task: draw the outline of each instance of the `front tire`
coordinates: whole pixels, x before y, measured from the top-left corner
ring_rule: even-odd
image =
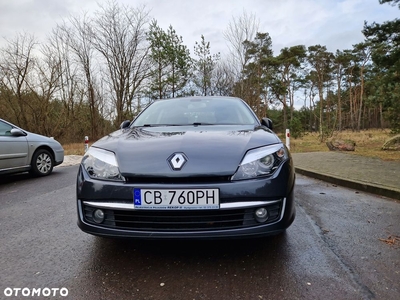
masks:
[[[49,151],[48,151],[44,149],[39,149],[34,153],[31,164],[31,173],[36,176],[45,176],[49,175],[52,171],[54,166],[54,161],[52,156]]]

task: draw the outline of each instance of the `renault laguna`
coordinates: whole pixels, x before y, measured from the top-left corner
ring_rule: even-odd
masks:
[[[187,97],[157,100],[148,105],[132,122],[126,121],[121,124],[120,129],[95,142],[87,151],[82,159],[77,176],[77,196],[78,226],[85,232],[98,236],[155,239],[199,239],[256,237],[280,233],[290,226],[295,217],[294,196],[295,175],[292,158],[287,148],[272,130],[272,121],[267,118],[260,119],[242,99],[229,97]]]

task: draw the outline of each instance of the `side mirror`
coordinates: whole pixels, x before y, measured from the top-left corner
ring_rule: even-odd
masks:
[[[21,130],[16,128],[12,128],[10,131],[11,135],[14,136],[18,137],[19,136],[26,136],[26,133],[22,131]]]
[[[271,119],[267,118],[262,118],[261,123],[264,127],[265,126],[271,130],[273,130],[273,123]]]
[[[130,120],[126,120],[122,122],[120,126],[120,129],[124,129],[128,127],[129,127],[129,126],[131,122]]]

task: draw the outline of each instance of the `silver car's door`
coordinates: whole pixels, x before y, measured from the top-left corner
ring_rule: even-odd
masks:
[[[29,166],[28,151],[28,145],[27,140],[25,135],[16,134],[12,134],[13,126],[4,122],[0,121],[0,170],[25,167]],[[13,130],[22,133],[24,133],[18,129]]]

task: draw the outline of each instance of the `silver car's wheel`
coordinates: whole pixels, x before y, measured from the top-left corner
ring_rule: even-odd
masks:
[[[43,149],[38,149],[35,153],[32,159],[31,168],[32,166],[32,173],[38,176],[44,176],[48,175],[52,172],[54,164],[53,159],[51,155],[48,151]]]

